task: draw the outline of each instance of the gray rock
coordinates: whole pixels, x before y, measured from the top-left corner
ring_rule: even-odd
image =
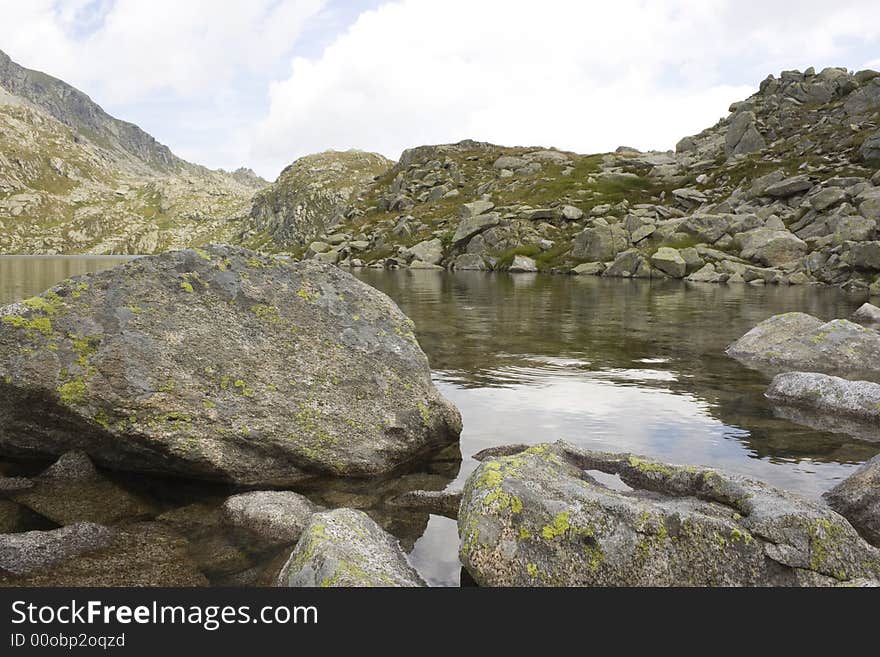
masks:
[[[0,449],[9,454],[50,455],[84,447],[95,462],[106,467],[249,484],[284,485],[324,476],[370,476],[384,474],[458,439],[460,416],[432,385],[427,359],[412,333],[413,325],[389,298],[338,269],[311,261],[295,262],[263,256],[240,248],[218,246],[136,259],[113,269],[63,282],[40,297],[0,309]]]
[[[808,175],[803,174],[781,180],[768,186],[764,191],[766,195],[777,198],[786,198],[810,190],[813,185]]]
[[[867,373],[880,371],[880,333],[846,320],[838,319],[826,323],[807,314],[794,312],[774,316],[760,323],[726,349],[726,354],[748,364],[771,370],[779,369],[829,373]]]
[[[687,280],[692,282],[707,283],[714,283],[725,282],[729,276],[729,275],[718,272],[712,263],[707,263],[701,267],[701,268],[687,276]]]
[[[873,78],[856,91],[850,94],[844,104],[844,109],[846,113],[852,116],[860,116],[865,115],[877,110],[880,105],[880,78]]]
[[[812,195],[809,199],[810,204],[813,209],[820,212],[832,207],[840,203],[846,199],[846,192],[839,188],[828,188],[820,190],[818,193]]]
[[[825,413],[846,415],[860,420],[880,422],[880,384],[864,381],[852,381],[834,376],[809,372],[786,372],[775,376],[764,395],[770,400],[798,406],[805,406],[817,411]]]
[[[343,508],[312,516],[300,539],[278,577],[277,586],[304,587],[425,587],[425,582],[409,564],[396,539],[386,533],[364,512]]]
[[[611,265],[604,271],[603,276],[610,277],[639,278],[648,278],[652,275],[650,265],[643,255],[637,249],[629,249],[629,250],[619,253]]]
[[[687,264],[677,249],[666,247],[661,247],[651,257],[651,264],[657,269],[674,278],[682,278],[686,275],[687,269]]]
[[[804,256],[808,250],[807,244],[794,234],[786,230],[774,230],[770,228],[758,228],[736,236],[741,248],[740,257],[771,267],[776,267],[796,260]]]
[[[864,464],[852,475],[823,495],[831,508],[845,517],[864,538],[875,546],[880,546],[880,454]]]
[[[722,215],[713,215],[695,215],[688,217],[686,221],[681,225],[680,230],[683,232],[696,237],[699,241],[711,244],[716,242],[726,233],[730,226],[730,220],[728,216]]]
[[[84,522],[49,531],[33,531],[15,534],[0,534],[0,568],[15,575],[26,575],[34,571],[43,569],[78,556],[86,552],[96,551],[108,546],[113,537],[113,530],[93,523]]]
[[[229,497],[221,507],[225,523],[258,540],[262,546],[291,544],[298,541],[311,515],[320,509],[304,496],[292,491],[254,491]]]
[[[637,244],[655,234],[656,230],[656,226],[652,224],[643,224],[631,233],[630,239],[633,244]]]
[[[416,260],[432,265],[437,265],[442,261],[443,255],[443,243],[438,237],[430,240],[426,240],[418,243],[408,249],[409,254]]]
[[[533,208],[535,209],[527,210],[524,214],[525,218],[530,221],[550,220],[556,218],[556,211],[550,208]]]
[[[500,156],[493,164],[493,168],[498,169],[506,169],[515,170],[524,167],[529,164],[528,160],[520,157],[512,156]]]
[[[499,213],[490,213],[463,219],[458,225],[452,239],[453,243],[459,244],[468,240],[475,235],[492,227],[498,225],[501,217]]]
[[[477,254],[462,254],[456,258],[453,264],[453,269],[459,271],[486,271],[488,268],[486,263],[483,257]]]
[[[387,503],[391,506],[409,510],[426,512],[431,514],[444,516],[453,519],[457,519],[462,495],[461,490],[443,491],[436,491],[417,490],[407,492],[391,499]]]
[[[880,577],[880,551],[865,542],[845,519],[822,504],[808,501],[754,480],[697,466],[675,466],[632,455],[584,451],[560,441],[485,459],[466,482],[459,516],[460,560],[480,586],[829,586]],[[609,475],[620,478],[612,488],[604,484]]]
[[[880,326],[880,308],[870,303],[866,302],[860,308],[856,310],[852,317],[852,321],[862,325],[871,327]]]
[[[600,262],[589,262],[577,265],[570,271],[576,275],[587,275],[596,276],[601,275],[605,268],[604,264]]]
[[[725,135],[725,149],[728,156],[752,153],[766,147],[766,142],[757,129],[756,124],[756,117],[753,111],[744,111],[733,117]]]
[[[508,269],[509,272],[514,273],[533,273],[538,271],[535,260],[529,257],[521,255],[516,255]]]
[[[851,215],[847,216],[837,217],[829,220],[830,226],[833,230],[834,243],[839,244],[849,241],[855,241],[859,242],[867,240],[874,235],[876,228],[876,221],[859,215]]]
[[[61,479],[89,479],[99,476],[91,460],[85,452],[78,450],[74,450],[64,454],[51,466],[40,475],[44,478]]]
[[[484,200],[479,200],[463,204],[459,211],[459,215],[463,218],[468,218],[486,214],[495,207],[494,203]]]
[[[852,242],[845,245],[848,249],[847,259],[854,268],[873,271],[880,271],[880,241],[869,241],[867,242]]]
[[[618,225],[614,224],[606,226],[597,226],[585,229],[575,237],[572,247],[571,256],[576,259],[590,261],[598,261],[603,262],[613,260],[617,254],[627,248],[628,240],[625,229]]]
[[[579,208],[569,205],[565,205],[562,209],[562,216],[565,220],[570,221],[578,221],[583,218],[584,214],[583,210]]]

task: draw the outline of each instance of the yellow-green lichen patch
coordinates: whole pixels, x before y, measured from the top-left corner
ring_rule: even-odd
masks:
[[[542,536],[548,540],[552,540],[565,534],[571,528],[570,519],[570,513],[566,511],[558,514],[554,517],[551,523],[544,526],[541,531]]]
[[[271,324],[276,325],[283,323],[278,310],[275,306],[263,304],[257,304],[250,309],[261,321]]]
[[[528,563],[526,567],[528,575],[533,578],[538,576],[539,572],[538,566],[533,563]]]
[[[29,337],[33,337],[37,334],[41,334],[47,336],[52,335],[53,329],[51,321],[48,316],[40,316],[28,318],[18,315],[5,315],[1,318],[3,323],[28,332]]]
[[[57,390],[60,399],[64,404],[69,406],[80,405],[85,402],[87,389],[84,381],[78,378],[70,381],[59,386]]]
[[[54,315],[62,309],[63,303],[60,297],[56,293],[49,292],[43,297],[37,296],[25,300],[21,303],[31,310],[37,312],[41,312],[50,315]]]
[[[646,474],[658,474],[667,476],[671,476],[675,474],[675,470],[671,467],[659,463],[638,458],[634,456],[629,456],[628,461],[630,466]]]
[[[296,294],[301,298],[307,301],[311,302],[315,301],[320,297],[320,293],[305,285],[297,290]]]
[[[242,395],[246,397],[250,397],[254,396],[254,390],[248,386],[246,382],[240,379],[234,381],[233,385],[236,389],[240,391]]]
[[[191,294],[194,293],[194,289],[192,285],[189,281],[182,281],[180,284],[180,288],[187,293]]]

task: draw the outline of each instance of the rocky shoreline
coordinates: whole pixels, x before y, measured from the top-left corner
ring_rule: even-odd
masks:
[[[413,336],[411,323],[390,299],[330,265],[265,256],[235,247],[218,246],[146,258],[61,283],[39,296],[0,309],[0,456],[56,459],[48,468],[0,463],[0,585],[329,586],[424,586],[426,582],[407,559],[407,535],[419,536],[431,513],[457,520],[462,568],[480,586],[880,586],[878,456],[826,494],[825,501],[811,501],[752,479],[703,466],[670,464],[637,455],[587,451],[564,442],[494,447],[475,456],[480,463],[460,491],[448,487],[458,469],[461,417],[431,384],[427,359]],[[767,319],[729,347],[728,354],[754,367],[778,372],[767,391],[769,401],[847,418],[876,434],[877,383],[852,379],[858,373],[880,373],[874,318],[880,310],[867,304],[850,320],[823,321],[796,312]],[[119,482],[130,471],[146,473],[149,488],[185,488],[205,479],[220,482],[210,496],[196,495],[185,505]],[[82,394],[73,395],[70,382],[82,382]],[[228,431],[245,420],[250,431]],[[235,363],[240,372],[215,369]],[[158,484],[157,474],[176,478]]]

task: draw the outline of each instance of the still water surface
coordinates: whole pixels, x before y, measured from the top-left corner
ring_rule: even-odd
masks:
[[[477,464],[469,456],[489,446],[513,442],[534,443],[564,438],[585,448],[639,453],[675,463],[706,464],[751,476],[814,498],[880,451],[880,443],[811,429],[777,417],[763,396],[769,377],[748,369],[724,355],[725,347],[763,319],[780,312],[803,311],[825,319],[849,316],[865,299],[825,288],[728,286],[574,277],[409,271],[359,270],[354,275],[390,295],[415,322],[420,343],[430,359],[438,388],[460,408],[463,418],[460,468],[433,473],[432,487],[459,486]],[[454,521],[435,517],[386,519],[384,525],[399,535],[414,564],[433,585],[458,585],[457,535]],[[71,275],[113,266],[123,259],[95,257],[50,257],[42,258],[0,258],[0,304],[32,295]],[[413,477],[414,487],[426,480]]]

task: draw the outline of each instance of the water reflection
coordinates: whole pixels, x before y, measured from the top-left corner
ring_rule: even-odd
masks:
[[[653,282],[577,277],[503,276],[476,273],[390,272],[367,270],[355,274],[393,297],[415,321],[420,342],[429,355],[438,385],[461,409],[464,420],[462,452],[467,457],[484,448],[504,442],[536,442],[564,438],[587,448],[637,452],[675,462],[691,462],[727,468],[815,497],[880,450],[878,444],[800,425],[775,415],[763,395],[768,378],[723,355],[724,347],[755,325],[773,314],[798,310],[826,319],[848,316],[865,299],[825,288],[691,284],[673,281]],[[474,468],[466,457],[458,482]]]

